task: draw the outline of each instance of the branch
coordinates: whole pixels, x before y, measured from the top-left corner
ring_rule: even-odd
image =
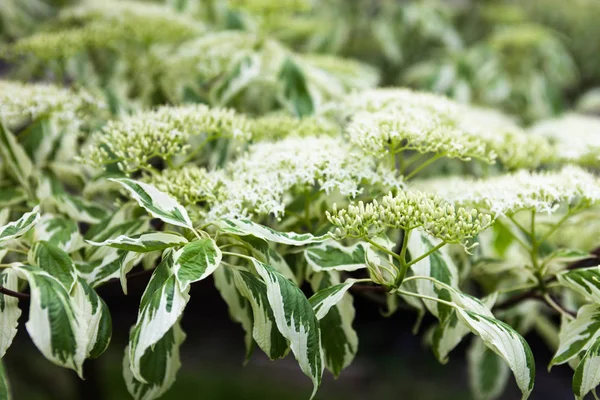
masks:
[[[535,299],[544,301],[544,298],[538,293],[540,288],[535,288],[521,294],[508,299],[507,300],[496,305],[493,309],[507,309],[528,299]],[[580,260],[579,260],[568,265],[566,269],[570,270],[595,266],[600,263],[600,247],[599,247],[589,252],[595,256]],[[545,285],[556,280],[556,277],[551,277],[544,282]]]
[[[358,285],[354,284],[356,285],[351,286],[350,290],[352,291],[361,292],[365,291],[368,292],[388,292],[387,288],[383,286],[375,285]]]
[[[1,293],[8,296],[14,297],[20,299],[27,300],[30,298],[30,294],[13,291],[2,286],[0,286],[0,293]]]

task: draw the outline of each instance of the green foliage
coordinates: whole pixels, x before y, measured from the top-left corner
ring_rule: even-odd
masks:
[[[300,1],[233,1],[219,7],[213,2],[178,2],[178,7],[140,2],[92,2],[47,11],[57,15],[34,32],[1,47],[18,81],[0,80],[0,357],[7,352],[19,327],[23,298],[29,297],[29,318],[24,328],[45,358],[82,375],[84,360],[101,356],[112,336],[110,311],[96,288],[119,282],[125,294],[134,269],[151,271],[123,359],[123,376],[132,398],[150,400],[162,396],[175,382],[185,335],[181,327],[192,284],[212,278],[231,315],[245,330],[246,359],[258,348],[273,360],[292,354],[317,391],[326,369],[338,377],[356,356],[360,341],[354,329],[354,294],[367,291],[397,313],[400,303],[436,317],[426,341],[441,364],[466,337],[473,336],[467,355],[473,397],[488,400],[500,396],[512,372],[525,400],[534,388],[535,362],[525,338],[535,328],[556,348],[550,366],[568,362],[574,369],[573,392],[580,399],[600,384],[596,372],[600,360],[598,234],[600,223],[600,119],[574,114],[538,121],[567,105],[566,90],[581,84],[574,67],[581,61],[551,28],[530,22],[535,6],[479,5],[471,15],[461,7],[434,2],[357,1],[344,7],[336,0],[316,3]],[[403,88],[376,88],[379,75],[384,83],[410,84],[450,96]],[[26,13],[30,1],[0,9],[2,22],[17,9]],[[9,397],[8,377],[0,363],[0,398]],[[26,34],[3,23],[1,33],[12,37]],[[517,114],[517,118],[484,106],[492,105]],[[26,83],[42,77],[55,83]],[[537,123],[527,128],[519,119]]]

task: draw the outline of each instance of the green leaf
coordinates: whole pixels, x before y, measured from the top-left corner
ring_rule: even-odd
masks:
[[[245,333],[246,359],[248,360],[252,353],[254,345],[253,332],[253,311],[251,303],[242,295],[236,286],[235,277],[236,272],[229,268],[217,268],[212,276],[214,280],[215,286],[228,307],[230,317],[234,321],[242,325]],[[265,328],[264,323],[258,327]],[[283,339],[286,347],[288,343]],[[274,328],[279,336],[279,332]],[[266,288],[265,290],[265,299],[266,297]],[[275,327],[274,321],[272,326]],[[267,348],[271,348],[270,344]],[[260,282],[263,286],[265,284]]]
[[[16,221],[11,222],[1,227],[0,228],[0,245],[5,242],[15,239],[27,233],[40,219],[40,215],[38,211],[39,207],[37,205],[32,211],[24,214]]]
[[[458,287],[458,278],[459,274],[455,265],[449,256],[443,250],[438,250],[429,256],[417,262],[411,266],[411,270],[414,275],[431,277],[453,288]],[[408,250],[412,259],[415,259],[430,251],[437,244],[433,238],[421,230],[415,229],[409,232]],[[451,300],[451,293],[444,287],[439,286],[428,280],[417,280],[417,293],[447,301]],[[452,311],[451,307],[444,304],[435,302],[428,300],[424,300],[424,304],[432,314],[442,321],[449,317]]]
[[[225,219],[220,221],[220,230],[225,233],[241,236],[251,235],[269,242],[296,246],[300,246],[312,243],[322,242],[328,239],[330,235],[314,236],[308,233],[304,234],[300,234],[293,232],[278,232],[266,226],[255,223],[249,220],[239,219]]]
[[[77,319],[87,340],[86,351],[86,357],[97,358],[105,351],[109,344],[112,333],[112,320],[107,306],[97,293],[89,286],[83,278],[78,277],[74,287],[72,296],[77,314]]]
[[[315,275],[311,281],[312,290],[319,290],[309,300],[318,317],[321,333],[321,341],[325,366],[336,377],[353,361],[358,349],[358,337],[352,326],[355,315],[353,300],[345,287],[340,288],[338,275],[334,272],[323,272]],[[336,291],[327,296],[322,296],[331,288],[339,287]],[[350,287],[351,283],[347,282],[343,286]]]
[[[582,358],[575,371],[572,384],[573,391],[576,399],[579,400],[583,400],[586,395],[600,384],[600,340],[596,340]]]
[[[175,247],[188,243],[187,239],[177,233],[161,232],[147,232],[149,233],[138,234],[130,237],[125,235],[121,235],[114,239],[109,239],[102,242],[86,241],[93,246],[107,246],[123,250],[141,253],[163,250],[171,247]]]
[[[479,338],[474,338],[467,353],[469,380],[470,386],[474,399],[479,400],[493,400],[499,397],[504,391],[510,375],[510,370],[508,366],[501,357],[485,346],[484,342]]]
[[[563,285],[569,288],[595,303],[600,304],[600,266],[595,267],[578,269],[563,272],[557,275],[558,281]]]
[[[311,398],[314,396],[321,382],[324,367],[322,356],[320,333],[318,321],[312,308],[302,291],[289,280],[269,266],[256,260],[252,260],[257,272],[263,279],[267,287],[267,297],[274,314],[277,326],[282,335],[290,342],[290,346],[302,370],[313,382],[314,388]]]
[[[12,398],[10,387],[10,386],[2,360],[0,358],[0,400],[11,400]]]
[[[0,207],[8,207],[22,202],[26,200],[27,196],[23,189],[19,187],[7,186],[0,188]]]
[[[290,109],[299,117],[301,117],[313,114],[314,110],[313,100],[311,95],[303,72],[291,57],[287,57],[284,62],[280,71],[279,78],[283,86],[283,96]]]
[[[35,241],[45,241],[55,246],[68,253],[71,253],[81,248],[84,244],[83,240],[79,232],[78,227],[76,222],[70,219],[54,216],[46,213],[37,224],[34,231],[34,237]]]
[[[180,318],[189,299],[189,286],[182,291],[174,273],[174,257],[169,250],[154,272],[141,299],[137,322],[130,332],[129,351],[129,358],[131,366],[131,371],[137,382],[152,383],[143,373],[143,356],[153,347],[170,331]]]
[[[158,190],[154,186],[144,183],[125,178],[116,179],[112,178],[108,180],[121,184],[131,195],[138,203],[142,207],[148,211],[153,217],[158,218],[170,224],[187,228],[193,230],[193,225],[187,212],[184,207],[177,202],[174,198],[167,194]]]
[[[0,294],[0,359],[2,359],[13,340],[17,332],[18,320],[21,314],[21,310],[18,306],[18,300],[17,298]],[[0,285],[9,290],[18,291],[18,278],[16,272],[9,268],[10,269],[4,269],[0,274]]]
[[[175,275],[181,287],[181,290],[186,290],[190,284],[204,279],[209,276],[217,269],[221,262],[222,254],[220,250],[213,239],[207,238],[202,238],[186,245],[174,254],[174,269]]]
[[[75,370],[82,378],[82,365],[86,355],[87,340],[78,319],[78,314],[68,293],[59,280],[40,268],[27,266],[12,266],[22,279],[26,279],[29,283],[31,296],[30,300],[29,319],[25,326],[35,345],[47,359],[55,364]]]
[[[0,121],[0,153],[9,170],[25,188],[29,188],[29,183],[28,179],[33,175],[33,166],[31,161],[22,147],[17,141],[13,134],[9,130],[6,126],[3,121]]]
[[[77,278],[76,267],[68,254],[59,248],[47,242],[41,241],[33,244],[28,253],[28,260],[30,264],[38,267],[47,272],[61,283],[68,293],[70,292]]]
[[[271,360],[282,358],[289,352],[289,345],[287,340],[278,329],[273,310],[271,309],[267,295],[267,288],[266,284],[253,274],[243,271],[231,271],[236,286],[241,296],[249,302],[252,312],[252,336],[258,345]]]
[[[364,243],[356,243],[355,245],[348,247],[343,246],[336,241],[330,240],[305,249],[304,253],[308,264],[314,272],[329,271],[355,271],[366,267],[365,255],[366,251]]]
[[[486,346],[502,358],[513,372],[518,386],[521,390],[523,399],[527,399],[532,391],[534,385],[535,369],[535,363],[530,348],[524,339],[508,325],[491,317],[460,308],[457,308],[457,314],[460,320],[468,326],[474,334],[478,335],[482,339]]]
[[[550,368],[555,365],[559,365],[567,362],[581,355],[589,349],[600,337],[600,305],[592,304],[588,304],[580,308],[575,319],[571,321],[563,321],[559,335],[559,346],[554,356],[549,365]]]
[[[126,385],[129,392],[135,400],[152,400],[161,397],[172,385],[176,378],[176,374],[181,365],[180,361],[179,350],[181,345],[185,339],[185,334],[180,327],[177,322],[154,346],[146,351],[141,360],[141,373],[147,382],[138,381],[134,376],[131,371],[129,359],[130,349],[126,347],[123,365],[123,372]]]

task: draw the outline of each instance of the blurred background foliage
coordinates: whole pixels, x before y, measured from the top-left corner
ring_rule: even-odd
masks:
[[[526,123],[545,118],[577,105],[586,112],[599,112],[598,90],[591,90],[600,86],[600,43],[597,39],[600,4],[597,0],[537,0],[529,1],[507,0],[324,0],[320,1],[302,0],[154,0],[145,7],[139,2],[56,0],[3,0],[0,10],[0,35],[3,39],[2,57],[13,65],[17,59],[19,67],[11,69],[10,75],[23,79],[60,81],[102,90],[117,112],[135,107],[168,103],[197,102],[230,106],[246,112],[259,113],[283,108],[300,115],[313,113],[329,100],[339,97],[348,90],[361,89],[379,84],[408,86],[443,93],[460,101],[496,107],[518,116]]]
[[[283,109],[300,116],[327,111],[327,102],[349,92],[376,86],[408,86],[445,94],[460,101],[495,107],[515,115],[527,124],[573,109],[600,116],[600,0],[279,0],[156,0],[152,1],[0,0],[0,75],[27,81],[51,81],[103,94],[114,115],[156,105],[195,102],[232,107],[255,115]],[[410,332],[416,316],[399,312],[387,320],[380,315],[384,307],[358,295],[356,327],[361,343],[358,359],[338,381],[327,380],[317,399],[405,398],[410,399],[467,399],[466,365],[459,351],[450,362],[452,368],[441,366]],[[189,337],[183,347],[183,366],[176,385],[164,398],[241,399],[304,399],[309,387],[299,371],[291,375],[287,369],[298,369],[288,359],[273,363],[256,357],[243,369],[243,333],[228,318],[226,308],[211,284],[196,285],[187,316],[204,315],[196,321],[187,317],[183,325]],[[117,291],[102,294],[113,311],[115,337],[105,358],[86,364],[88,380],[80,383],[73,373],[57,368],[41,357],[22,332],[7,360],[17,399],[129,399],[121,375],[121,355],[145,282],[141,281],[127,298]],[[544,370],[551,355],[539,339],[531,342],[540,365],[535,399],[571,398],[569,367],[554,368],[552,378]],[[509,388],[503,399],[517,399],[516,387]]]

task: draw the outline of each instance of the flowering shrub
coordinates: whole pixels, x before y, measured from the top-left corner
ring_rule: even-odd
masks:
[[[337,377],[353,360],[358,348],[352,292],[370,290],[384,297],[391,315],[402,303],[438,321],[425,335],[435,357],[445,364],[451,351],[472,333],[468,359],[473,395],[478,399],[498,398],[512,373],[524,399],[532,393],[535,379],[535,359],[524,336],[536,329],[556,343],[550,366],[567,363],[574,368],[573,392],[580,400],[600,384],[596,366],[600,363],[600,261],[598,256],[600,217],[600,118],[570,114],[526,127],[502,112],[457,102],[444,96],[401,88],[374,88],[378,76],[369,65],[326,55],[298,54],[261,32],[219,31],[165,6],[122,2],[106,6],[93,3],[61,10],[54,29],[15,41],[7,53],[21,56],[19,68],[54,61],[56,85],[0,80],[0,358],[7,352],[18,329],[24,328],[45,358],[82,376],[84,360],[101,356],[109,344],[112,331],[110,310],[95,290],[102,285],[120,284],[124,294],[137,269],[151,272],[124,355],[123,375],[132,398],[150,400],[162,396],[175,382],[185,335],[180,325],[194,282],[212,278],[232,318],[244,328],[247,358],[256,347],[275,360],[292,353],[317,393],[325,368]],[[269,2],[235,1],[246,12],[262,15],[266,23],[278,9]],[[109,95],[116,76],[123,72],[132,79],[119,101]],[[5,373],[0,363],[0,399],[10,396]],[[81,83],[93,75],[92,82],[69,90],[58,85],[66,79]],[[152,70],[138,69],[140,47]],[[291,0],[287,6],[304,12],[309,3]],[[20,322],[21,307],[29,307],[29,320]],[[74,59],[86,68],[73,68]]]

